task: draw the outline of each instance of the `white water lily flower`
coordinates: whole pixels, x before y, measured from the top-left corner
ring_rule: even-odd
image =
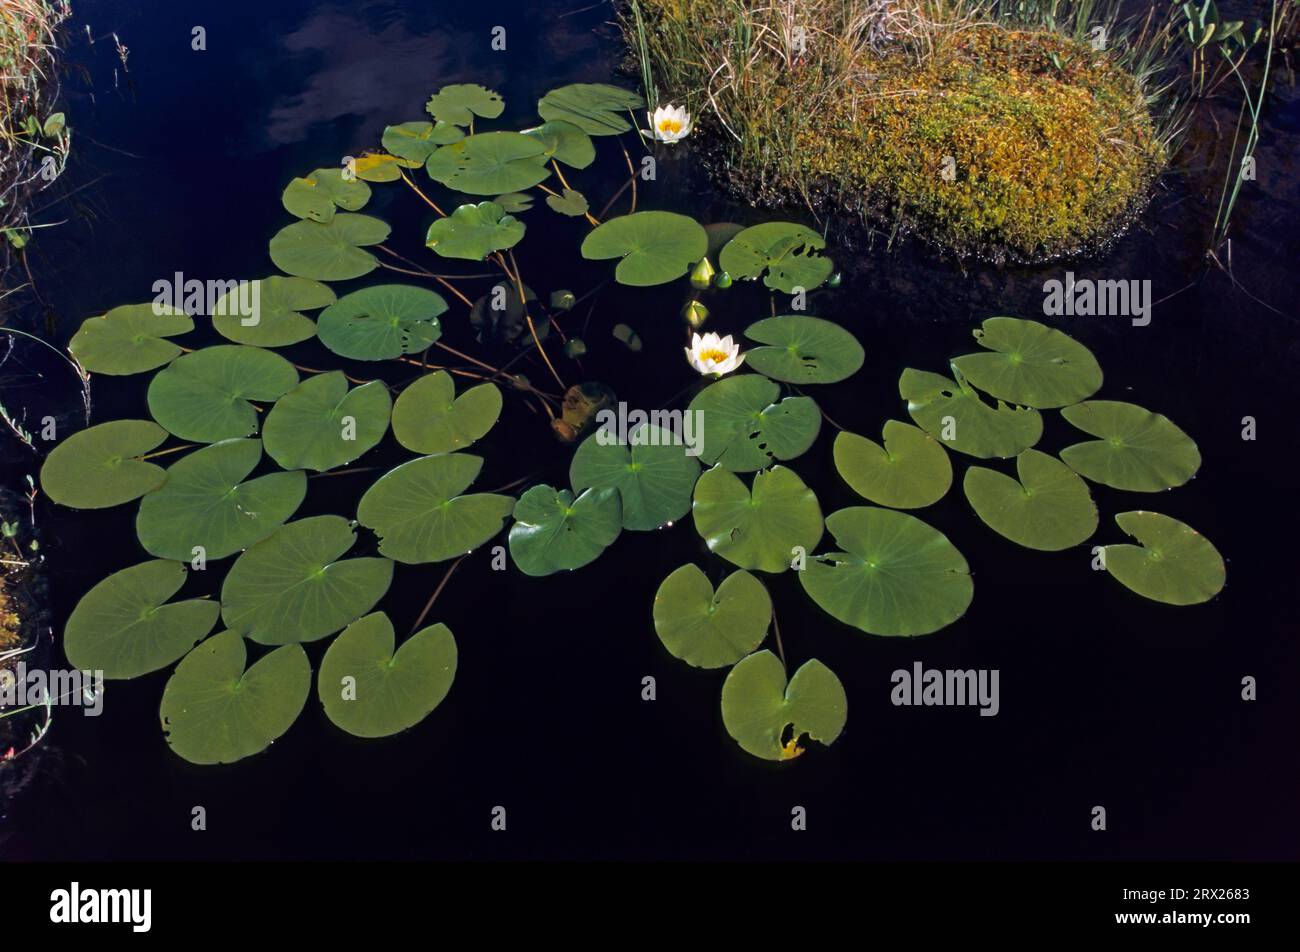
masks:
[[[685,108],[669,105],[656,107],[653,114],[648,114],[652,126],[652,130],[641,130],[644,136],[669,144],[676,143],[687,136],[691,129],[691,116]]]
[[[736,370],[744,361],[744,355],[740,353],[739,345],[734,342],[731,335],[720,338],[718,334],[711,332],[704,335],[693,334],[691,346],[685,349],[688,361],[692,367],[702,374],[722,375]]]

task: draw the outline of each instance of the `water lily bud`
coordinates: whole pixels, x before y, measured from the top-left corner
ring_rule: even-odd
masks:
[[[728,271],[721,271],[714,277],[714,287],[724,290],[732,286],[733,280]]]
[[[699,290],[703,290],[708,288],[715,274],[715,270],[706,256],[700,260],[692,271],[690,277],[690,282],[691,286]]]
[[[550,303],[552,308],[562,311],[569,311],[576,305],[576,297],[573,292],[566,290],[558,290],[553,292],[550,297]]]
[[[699,301],[693,299],[685,305],[682,312],[682,316],[689,325],[693,328],[699,328],[706,322],[709,316],[709,310]]]
[[[842,272],[836,271],[826,280],[826,286],[831,289],[838,288],[842,282]]]

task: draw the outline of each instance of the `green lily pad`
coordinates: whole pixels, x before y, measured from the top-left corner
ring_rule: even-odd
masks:
[[[293,725],[304,708],[311,684],[311,666],[301,646],[289,644],[267,654],[246,670],[247,653],[243,638],[229,631],[213,636],[193,649],[180,663],[164,689],[160,712],[161,727],[173,752],[194,764],[231,763],[264,751]]]
[[[282,468],[323,471],[351,462],[379,443],[387,430],[392,401],[383,381],[373,381],[349,390],[346,378],[340,370],[311,377],[283,396],[268,414],[263,433],[264,449]]]
[[[270,536],[247,549],[232,565],[221,589],[221,615],[228,628],[262,644],[279,645],[313,641],[328,636],[370,611],[391,585],[393,562],[385,558],[368,557],[340,559],[356,542],[354,526],[341,516],[325,515],[302,519],[282,525]]]
[[[824,283],[833,271],[833,262],[817,253],[827,246],[821,235],[805,226],[788,222],[770,222],[746,228],[737,234],[724,246],[719,256],[719,267],[734,279],[754,279],[765,273],[764,284],[769,288],[791,294],[799,287],[809,292]]]
[[[733,665],[754,651],[765,639],[772,615],[771,599],[762,583],[748,572],[741,570],[731,573],[715,590],[706,575],[696,565],[688,563],[675,570],[660,585],[654,600],[653,617],[656,632],[667,650],[674,656],[696,667],[715,668]]]
[[[316,170],[307,176],[293,179],[282,194],[282,203],[286,210],[297,217],[323,223],[331,221],[339,208],[349,211],[357,211],[366,205],[371,196],[370,187],[363,181],[356,178],[345,178],[342,169],[326,168]]]
[[[560,195],[548,195],[546,200],[548,207],[560,214],[570,217],[582,217],[588,213],[589,205],[585,196],[578,191],[565,187]]]
[[[464,132],[456,125],[446,122],[406,122],[385,128],[381,142],[383,148],[393,155],[422,165],[438,147],[454,143],[464,138]]]
[[[744,330],[747,337],[764,345],[746,351],[746,360],[751,368],[772,379],[799,384],[834,383],[848,378],[862,366],[865,355],[862,347],[854,336],[835,323],[815,317],[796,315],[785,315],[760,320]]]
[[[646,211],[609,219],[591,231],[581,245],[582,256],[589,260],[620,259],[615,272],[616,280],[621,284],[633,286],[651,286],[671,281],[687,273],[691,266],[703,256],[707,247],[707,234],[695,220],[686,216],[662,211]]]
[[[212,629],[220,613],[220,604],[207,598],[168,603],[184,583],[188,572],[181,562],[154,560],[123,569],[105,578],[82,597],[69,618],[64,633],[64,650],[70,664],[80,670],[102,670],[106,679],[124,679],[137,677],[163,668],[182,657]]]
[[[500,416],[503,404],[501,392],[494,383],[488,382],[476,385],[456,397],[453,379],[447,371],[438,371],[419,378],[398,396],[392,411],[392,427],[395,438],[406,449],[424,455],[450,452],[468,447],[487,434]]]
[[[696,483],[692,508],[696,529],[711,551],[741,568],[778,573],[790,568],[799,547],[807,554],[818,544],[823,532],[822,513],[815,495],[793,470],[778,465],[754,476],[752,493],[739,477],[719,466],[705,472]]]
[[[471,135],[459,142],[440,148],[427,159],[426,170],[431,178],[449,188],[470,194],[488,196],[527,189],[543,181],[550,175],[544,143],[535,138],[510,130]]]
[[[493,200],[502,207],[504,211],[511,213],[523,213],[533,208],[534,196],[530,194],[521,192],[511,192],[495,196]]]
[[[439,122],[462,126],[470,125],[475,115],[484,118],[497,118],[502,114],[504,103],[500,93],[477,84],[456,84],[445,86],[426,103],[426,111]]]
[[[949,625],[964,614],[973,596],[973,584],[965,558],[942,533],[910,514],[874,507],[850,507],[828,515],[826,525],[841,550],[811,558],[798,578],[809,596],[833,617],[870,634],[892,636],[925,635]]]
[[[524,237],[525,225],[509,214],[498,203],[486,201],[475,205],[467,204],[457,207],[448,217],[435,220],[427,230],[426,245],[441,257],[481,261],[493,252],[511,248]]]
[[[349,626],[329,646],[322,661],[318,679],[318,693],[327,716],[337,726],[351,735],[369,738],[392,736],[413,726],[429,715],[448,694],[456,673],[458,651],[451,630],[444,624],[431,625],[410,636],[396,652],[393,626],[386,614],[379,612],[365,616]]]
[[[1062,414],[1073,426],[1100,439],[1072,445],[1061,451],[1061,457],[1071,469],[1094,482],[1129,491],[1154,492],[1182,485],[1195,475],[1202,462],[1196,443],[1166,417],[1133,404],[1099,399],[1063,408]]]
[[[515,523],[511,527],[508,540],[511,555],[519,569],[529,576],[543,576],[584,566],[599,556],[620,534],[622,521],[618,490],[611,488],[586,490],[575,499],[573,493],[542,484],[531,488],[520,497],[514,508]]]
[[[964,492],[976,513],[990,528],[1019,545],[1043,551],[1057,551],[1080,544],[1095,532],[1098,522],[1097,511],[1085,482],[1066,465],[1048,454],[1030,448],[1017,457],[1018,481],[992,469],[971,466],[964,477]]]
[[[77,509],[96,509],[113,507],[140,497],[159,486],[165,477],[164,468],[141,459],[166,440],[168,433],[150,420],[118,420],[104,423],[74,433],[58,444],[46,459],[40,472],[41,490],[54,502]]]
[[[216,345],[181,356],[154,377],[147,392],[149,410],[154,419],[171,433],[184,440],[207,443],[255,435],[259,425],[257,410],[250,401],[268,402],[276,400],[294,387],[299,379],[297,371],[287,360],[270,351],[246,345]]]
[[[829,668],[817,659],[806,661],[787,683],[785,668],[775,654],[765,650],[746,657],[730,671],[723,685],[721,707],[723,722],[727,731],[747,753],[766,760],[779,761],[789,760],[803,753],[802,740],[805,736],[828,746],[838,738],[847,720],[847,698],[841,682]]]
[[[883,430],[884,447],[862,436],[846,431],[839,433],[834,441],[833,454],[837,470],[853,490],[865,498],[880,505],[900,509],[922,508],[937,502],[947,493],[952,481],[952,466],[943,446],[922,429],[891,419],[885,423]]]
[[[581,129],[568,121],[559,120],[546,123],[536,128],[524,130],[522,134],[536,138],[544,144],[547,157],[555,159],[577,169],[584,169],[591,165],[595,157],[595,147],[590,137]]]
[[[1085,399],[1101,388],[1103,373],[1093,354],[1082,344],[1060,331],[1037,322],[1007,317],[993,317],[984,321],[982,327],[973,332],[976,340],[989,351],[956,357],[951,363],[970,384],[993,397],[1013,403],[1041,409],[1067,406]]]
[[[237,290],[228,293],[216,302],[212,319],[215,330],[223,336],[237,343],[265,347],[281,347],[304,341],[317,335],[315,322],[300,312],[325,307],[335,302],[337,296],[327,285],[306,278],[273,276],[253,283],[255,290],[241,292]],[[253,293],[257,306],[255,313],[246,313],[242,304]]]
[[[254,439],[236,439],[216,443],[183,457],[168,469],[163,485],[143,498],[136,520],[137,536],[147,552],[160,558],[188,561],[194,557],[194,546],[202,546],[206,559],[220,559],[240,551],[266,537],[294,514],[305,497],[307,480],[302,471],[271,473],[243,483],[262,458],[261,443]]]
[[[1104,547],[1103,557],[1106,570],[1126,587],[1144,597],[1172,605],[1188,605],[1206,602],[1218,594],[1224,586],[1226,573],[1223,559],[1217,550],[1206,538],[1186,524],[1162,514],[1146,511],[1131,511],[1116,515],[1115,521],[1126,534],[1136,539],[1139,544],[1114,544]]]
[[[624,89],[604,84],[571,84],[549,91],[538,103],[538,114],[548,122],[567,121],[589,135],[616,135],[633,128],[623,114],[629,110],[644,107],[644,101],[640,95]]]
[[[816,403],[809,397],[788,397],[777,402],[781,389],[769,379],[754,373],[722,378],[702,390],[690,403],[687,413],[702,421],[701,460],[708,464],[718,463],[737,473],[767,468],[776,460],[789,460],[800,456],[811,447],[820,431],[821,415]]]
[[[585,440],[574,454],[570,468],[570,482],[575,493],[590,487],[618,489],[621,499],[623,528],[638,531],[655,529],[681,518],[691,510],[692,490],[700,472],[700,464],[672,432],[644,422],[627,434],[627,442],[619,442],[615,435],[601,429]]]
[[[324,345],[339,356],[359,360],[390,360],[406,354],[423,352],[441,337],[442,329],[438,317],[448,309],[446,301],[436,292],[416,286],[389,284],[364,288],[345,295],[322,312],[318,320],[318,336]]]
[[[68,344],[69,350],[87,372],[109,375],[128,375],[148,371],[167,364],[182,352],[182,348],[166,339],[193,330],[194,324],[190,316],[169,307],[151,304],[119,306],[98,317],[86,319]]]
[[[422,457],[400,465],[376,481],[359,500],[358,522],[379,534],[381,554],[396,561],[411,564],[443,561],[466,554],[497,535],[516,504],[511,496],[486,493],[462,495],[479,474],[484,460],[474,455],[453,453]]]
[[[271,259],[279,269],[291,275],[325,281],[346,280],[363,276],[378,267],[378,261],[363,247],[383,243],[390,234],[390,227],[379,219],[364,215],[338,213],[327,223],[300,221],[286,226],[273,237],[269,247]]]
[[[993,408],[965,381],[960,371],[955,370],[956,382],[942,375],[907,368],[899,379],[899,393],[908,403],[909,414],[916,423],[950,449],[980,458],[1011,458],[1036,444],[1042,433],[1042,421],[1039,412],[1031,408],[1011,407],[999,400]]]
[[[384,183],[397,181],[402,175],[401,170],[405,168],[418,168],[424,165],[424,161],[413,161],[395,155],[375,152],[368,152],[352,159],[351,167],[358,178],[371,183]]]

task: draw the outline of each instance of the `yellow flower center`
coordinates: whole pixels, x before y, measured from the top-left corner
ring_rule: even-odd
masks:
[[[683,124],[679,121],[672,118],[665,118],[660,120],[658,128],[660,132],[675,134],[682,132]]]
[[[722,350],[704,350],[700,352],[698,356],[702,362],[706,362],[721,363],[728,359],[730,355]]]

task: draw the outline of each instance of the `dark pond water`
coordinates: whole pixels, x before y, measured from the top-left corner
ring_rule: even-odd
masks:
[[[1228,560],[1228,588],[1209,605],[1179,609],[1144,601],[1090,567],[1087,550],[1036,554],[1000,539],[976,520],[958,490],[923,515],[961,548],[975,572],[976,599],[960,622],[923,640],[870,639],[820,614],[789,573],[769,581],[791,666],[817,656],[839,673],[849,694],[849,725],[838,743],[780,767],[749,759],[723,732],[717,705],[722,676],[685,667],[663,651],[650,624],[650,601],[664,575],[689,559],[713,566],[691,526],[624,536],[592,567],[544,581],[490,571],[486,549],[464,562],[433,613],[457,632],[461,666],[451,695],[428,720],[399,738],[367,742],[341,735],[312,700],[294,728],[267,753],[230,767],[195,768],[169,753],[156,714],[166,673],[109,686],[103,717],[59,716],[27,791],[5,806],[0,847],[8,858],[469,857],[1296,858],[1298,765],[1294,439],[1296,435],[1299,96],[1286,85],[1270,103],[1255,183],[1239,206],[1232,253],[1237,285],[1203,261],[1217,178],[1196,167],[1168,177],[1142,221],[1102,259],[1072,263],[1079,277],[1151,279],[1156,304],[1149,327],[1102,316],[1054,321],[1095,351],[1107,375],[1103,394],[1167,413],[1199,442],[1205,465],[1192,484],[1153,499],[1094,488],[1103,519],[1097,542],[1121,541],[1114,513],[1149,506],[1208,534]],[[270,272],[265,243],[285,221],[278,194],[290,177],[376,144],[384,124],[420,118],[426,96],[445,82],[481,82],[505,94],[504,128],[529,122],[538,96],[564,81],[610,81],[623,55],[609,8],[572,0],[481,5],[383,2],[81,2],[68,91],[78,145],[69,187],[82,189],[48,215],[68,221],[33,245],[32,264],[48,311],[33,302],[27,316],[65,341],[87,315],[152,297],[152,283],[177,271],[196,278],[258,277]],[[845,324],[865,343],[868,363],[849,383],[815,392],[831,419],[875,438],[886,418],[906,418],[895,385],[905,365],[936,371],[971,346],[969,329],[989,314],[1042,315],[1043,282],[1066,268],[962,269],[909,247],[836,253],[847,274],[841,290],[814,295],[811,310]],[[630,292],[610,286],[577,314],[592,349],[581,376],[608,381],[632,406],[658,407],[693,382],[681,357],[680,288]],[[145,558],[132,533],[133,507],[79,514],[41,508],[55,632],[82,593],[101,577]],[[899,708],[889,704],[890,672],[918,660],[931,667],[1000,669],[1001,714],[983,719],[971,708]],[[484,447],[486,487],[528,475],[562,484],[568,455],[520,402],[514,401]],[[534,210],[519,263],[534,288],[588,290],[609,274],[575,255],[584,227]],[[759,221],[764,214],[717,199],[685,146],[641,189],[641,206],[685,210],[707,221]],[[399,566],[385,607],[402,633],[414,622],[444,568]],[[796,465],[829,511],[859,502],[833,473],[830,426]],[[301,514],[352,513],[374,474],[317,479]],[[403,252],[418,257],[427,218],[395,186],[375,191]],[[96,380],[94,420],[146,415],[140,381]],[[737,332],[769,306],[755,287],[711,299],[716,330]],[[620,179],[621,154],[612,150],[581,178],[588,196],[609,196]],[[31,377],[9,387],[72,418],[75,399]],[[632,355],[608,337],[620,320],[636,327],[646,347]],[[1041,446],[1055,452],[1073,439],[1053,413]],[[6,476],[11,485],[34,467],[7,443]],[[389,465],[401,455],[386,444],[357,465]],[[489,831],[492,806],[508,807],[509,832]],[[474,347],[468,327],[449,320],[447,340]],[[1259,678],[1259,701],[1240,701],[1240,679]],[[1106,805],[1110,829],[1092,833],[1089,810]],[[793,806],[809,810],[808,832],[790,832]],[[190,831],[193,806],[207,808],[208,831]],[[507,52],[489,48],[493,26],[507,27]],[[208,51],[190,50],[193,26],[206,27]],[[658,701],[639,699],[644,676],[657,678]],[[124,76],[109,31],[130,47]],[[1242,441],[1242,417],[1257,419],[1258,440]],[[303,363],[322,353],[310,344],[289,352]]]

